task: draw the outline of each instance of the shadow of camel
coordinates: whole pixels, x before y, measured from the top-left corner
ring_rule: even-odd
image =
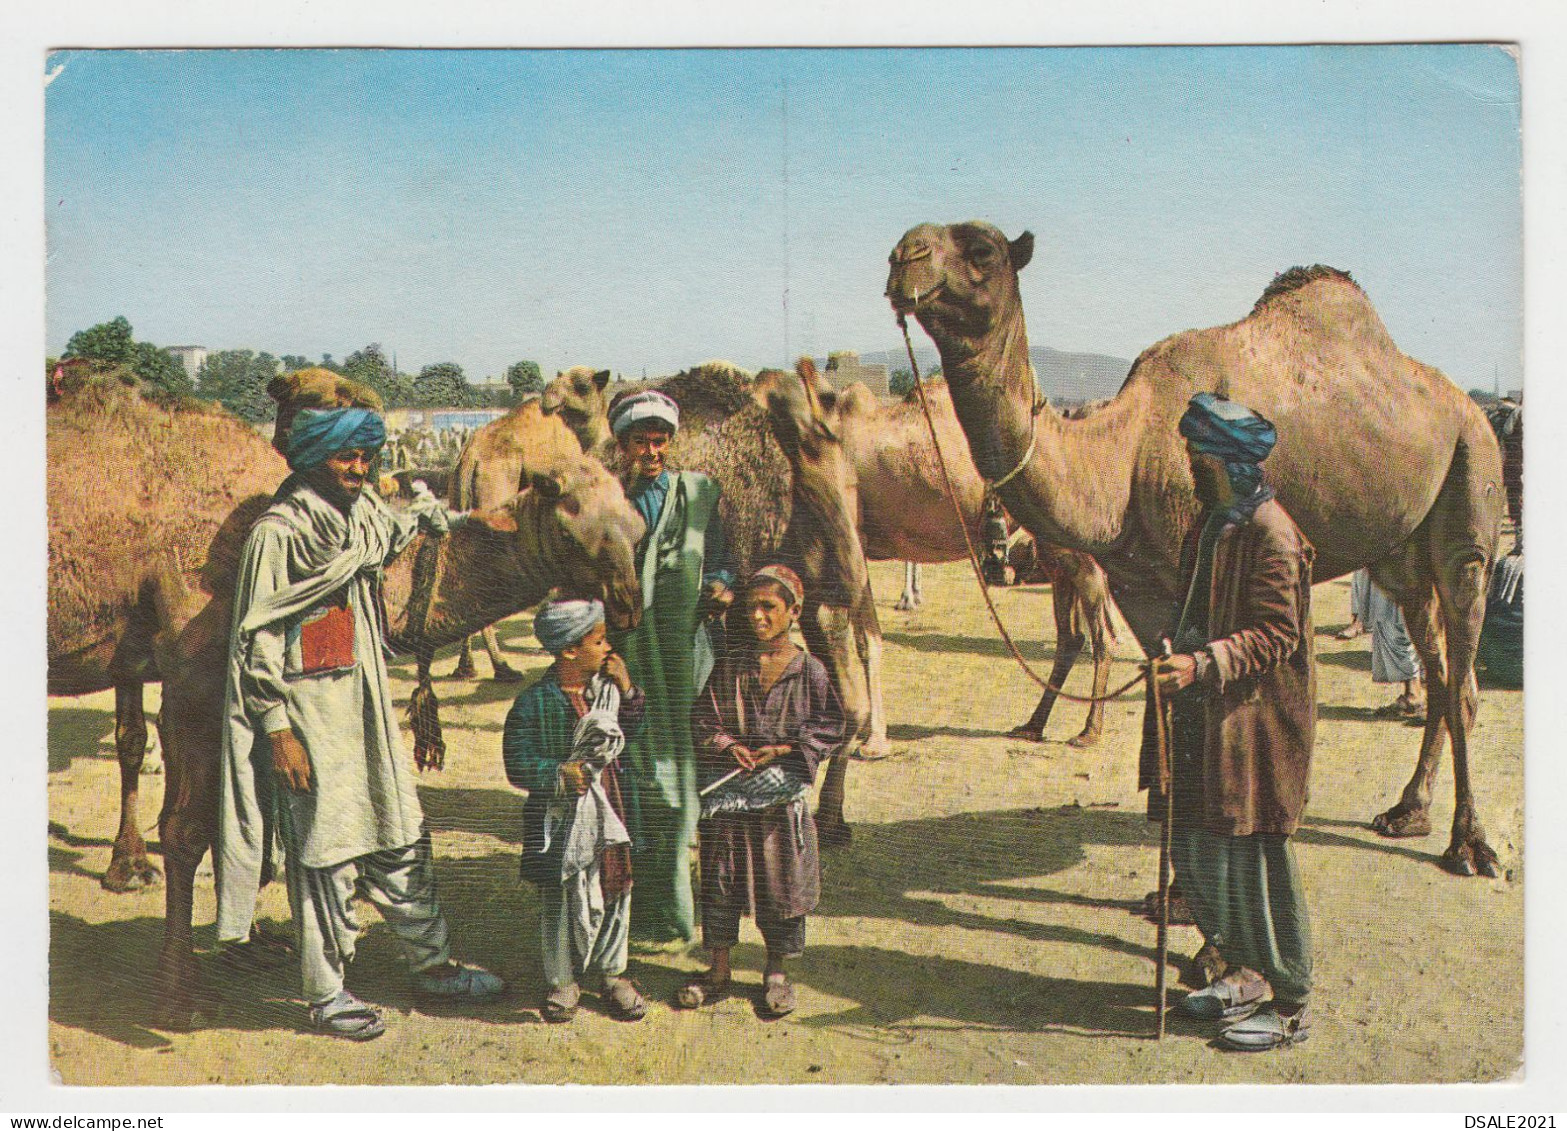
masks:
[[[1011,655],[1003,642],[997,638],[961,636],[941,633],[884,632],[885,642],[923,653],[961,653],[978,656],[1008,659]],[[1054,662],[1055,650],[1052,644],[1026,640],[1017,640],[1018,648],[1026,659],[1037,663]]]
[[[493,837],[510,844],[521,844],[523,808],[527,795],[521,791],[484,788],[433,788],[420,786],[419,795],[427,826],[433,831],[458,831]]]
[[[111,737],[114,731],[114,713],[112,709],[96,709],[76,707],[57,707],[48,711],[47,728],[48,772],[55,773],[68,769],[75,758],[82,757],[117,760],[117,754],[112,745],[105,746],[105,740]]]
[[[1369,649],[1348,649],[1337,651],[1319,651],[1316,656],[1319,663],[1369,674],[1372,670],[1372,658]]]
[[[1023,1032],[1067,1032],[1091,1037],[1150,1037],[1154,1022],[1149,985],[1045,977],[1003,967],[941,957],[918,956],[878,947],[826,945],[808,948],[804,957],[791,966],[791,978],[821,992],[860,1003],[846,1010],[800,1018],[799,1023],[810,1028],[828,1029],[859,1025],[885,1030],[951,1029],[950,1021],[962,1028]],[[913,1023],[916,1018],[931,1018],[931,1024]]]
[[[1355,848],[1398,856],[1427,865],[1440,865],[1441,856],[1439,852],[1429,852],[1406,846],[1411,843],[1410,839],[1401,840],[1382,837],[1370,828],[1369,823],[1333,818],[1312,817],[1308,815],[1302,819],[1301,826],[1292,838],[1301,843],[1330,848]],[[1354,830],[1363,835],[1356,836],[1324,831],[1333,828]]]

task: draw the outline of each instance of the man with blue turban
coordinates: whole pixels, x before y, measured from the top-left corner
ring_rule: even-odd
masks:
[[[1212,985],[1183,999],[1182,1008],[1191,1016],[1229,1022],[1221,1038],[1232,1049],[1258,1050],[1285,1046],[1306,1039],[1312,963],[1306,904],[1289,837],[1297,828],[1305,805],[1315,720],[1315,674],[1310,613],[1312,548],[1266,484],[1261,465],[1274,446],[1277,434],[1271,422],[1237,402],[1206,392],[1194,396],[1180,421],[1202,514],[1185,541],[1180,564],[1188,583],[1183,604],[1171,610],[1170,656],[1159,663],[1155,676],[1171,701],[1172,863],[1199,928],[1228,968]],[[1154,714],[1146,719],[1140,783],[1150,789],[1150,815],[1163,819]]]
[[[367,1041],[385,1031],[379,1013],[344,989],[344,965],[353,958],[359,923],[351,902],[357,890],[375,903],[399,942],[418,992],[451,1000],[478,1000],[501,992],[500,978],[451,961],[447,925],[436,898],[430,844],[389,687],[377,590],[383,569],[425,528],[443,531],[456,519],[429,495],[407,512],[393,512],[364,482],[386,436],[381,416],[366,408],[301,409],[293,418],[283,448],[292,472],[247,537],[235,592],[222,745],[221,814],[215,851],[219,940],[232,946],[249,940],[258,890],[275,848],[282,847],[304,992],[313,1026],[332,1035]]]
[[[647,724],[627,745],[629,825],[638,874],[638,897],[632,906],[631,937],[642,946],[691,942],[697,930],[689,865],[699,812],[690,714],[697,693],[712,669],[715,658],[705,622],[732,604],[733,568],[719,516],[720,485],[701,473],[668,469],[666,452],[679,426],[679,406],[666,394],[649,388],[625,395],[610,404],[609,421],[628,471],[625,482],[627,496],[646,522],[648,534],[637,550],[644,611],[639,627],[614,641],[634,680],[647,694]]]

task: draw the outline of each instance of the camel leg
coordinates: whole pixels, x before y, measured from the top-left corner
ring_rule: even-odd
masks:
[[[1047,687],[1029,720],[1008,732],[1008,737],[1038,742],[1043,741],[1043,733],[1058,696],[1054,688],[1062,688],[1084,646],[1085,636],[1073,622],[1075,592],[1067,583],[1058,582],[1052,585],[1052,599],[1056,631],[1055,658],[1049,680],[1051,687]],[[1085,744],[1074,740],[1075,746]]]
[[[891,753],[883,690],[883,666],[884,644],[878,625],[863,634],[861,645],[870,702],[870,733],[860,750],[860,757],[869,760],[879,759]]]
[[[821,606],[801,618],[801,630],[811,651],[826,662],[839,687],[840,697],[845,704],[846,742],[828,762],[815,816],[819,843],[824,847],[839,847],[849,844],[852,835],[844,817],[847,767],[863,740],[866,719],[852,707],[856,698],[853,687],[844,685],[865,673],[847,671],[847,663],[858,663],[858,659],[847,655],[849,641],[853,639],[848,610]]]
[[[1474,673],[1474,661],[1484,616],[1489,561],[1482,555],[1466,554],[1448,564],[1438,577],[1447,645],[1446,699],[1445,715],[1453,752],[1455,791],[1455,811],[1450,843],[1442,858],[1442,867],[1455,874],[1469,876],[1480,874],[1494,878],[1502,875],[1499,858],[1487,841],[1475,809],[1470,772],[1468,742],[1478,708],[1478,689]]]
[[[149,861],[146,845],[139,827],[139,779],[148,744],[148,730],[143,704],[143,683],[126,681],[115,685],[115,735],[121,781],[121,818],[109,867],[101,882],[104,888],[113,892],[130,892],[154,885],[162,879],[162,873]]]
[[[1095,700],[1090,706],[1083,731],[1067,744],[1077,747],[1088,747],[1097,743],[1102,735],[1106,706],[1103,700],[1108,690],[1112,663],[1106,594],[1101,591],[1097,600],[1080,584],[1078,614],[1087,623],[1090,646],[1094,664],[1092,695]]]
[[[905,584],[901,596],[894,606],[897,611],[912,611],[918,608],[922,603],[921,573],[919,563],[913,562],[905,562]]]
[[[1427,691],[1427,716],[1416,768],[1398,803],[1372,820],[1372,828],[1381,835],[1389,837],[1411,837],[1428,835],[1432,830],[1429,811],[1446,735],[1447,676],[1442,644],[1442,631],[1438,618],[1439,611],[1435,592],[1428,585],[1418,595],[1397,597],[1411,640],[1419,657]]]
[[[523,674],[512,667],[503,659],[494,625],[489,625],[482,630],[482,639],[492,665],[494,679],[499,682],[507,683],[521,681]]]
[[[184,694],[175,681],[166,681],[161,724],[167,766],[165,803],[158,822],[167,872],[165,932],[158,965],[155,997],[159,1024],[172,1029],[188,1029],[194,1024],[199,1005],[206,997],[194,951],[193,930],[193,890],[197,867],[215,839],[219,794],[221,687],[206,693]]]
[[[452,674],[452,678],[463,679],[475,679],[477,674],[473,659],[472,638],[465,636],[462,641],[459,661]]]

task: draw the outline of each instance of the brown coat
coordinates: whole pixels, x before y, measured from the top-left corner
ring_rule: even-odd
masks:
[[[1309,766],[1314,736],[1316,680],[1310,598],[1313,549],[1279,503],[1262,503],[1249,523],[1225,526],[1216,542],[1209,612],[1209,649],[1216,663],[1205,692],[1206,722],[1202,769],[1203,825],[1217,835],[1292,834],[1298,826],[1308,795]],[[1154,719],[1151,705],[1145,716],[1139,787],[1150,789],[1150,815],[1158,819],[1165,810],[1158,782]],[[1200,526],[1189,534],[1183,562],[1193,562]]]

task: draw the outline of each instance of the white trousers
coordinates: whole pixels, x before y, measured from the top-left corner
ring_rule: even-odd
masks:
[[[599,861],[558,885],[541,885],[541,949],[544,978],[551,990],[574,984],[580,975],[591,973],[602,979],[617,977],[625,973],[628,960],[631,893],[630,889],[607,901],[603,893]]]

